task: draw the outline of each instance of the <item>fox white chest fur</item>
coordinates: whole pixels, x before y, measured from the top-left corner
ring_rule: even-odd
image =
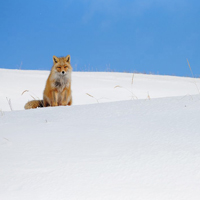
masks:
[[[64,74],[64,75],[60,73],[55,73],[52,77],[52,88],[53,88],[57,89],[60,94],[64,89],[64,88],[68,88],[70,83],[71,83],[71,74],[67,73]]]

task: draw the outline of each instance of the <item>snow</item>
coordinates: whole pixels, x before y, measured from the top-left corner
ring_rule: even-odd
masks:
[[[137,74],[121,73],[73,72],[72,79],[73,98],[74,104],[70,107],[53,107],[30,110],[23,110],[23,106],[28,100],[32,100],[31,95],[38,98],[42,98],[42,92],[49,72],[45,71],[0,70],[0,194],[0,200],[53,200],[57,199],[62,200],[68,199],[73,200],[101,200],[130,200],[135,199],[140,200],[194,200],[199,199],[200,193],[200,125],[199,121],[200,115],[200,95],[198,89],[200,85],[200,79],[180,77]],[[13,110],[11,113],[6,97],[11,100]],[[23,93],[26,89],[30,91]]]

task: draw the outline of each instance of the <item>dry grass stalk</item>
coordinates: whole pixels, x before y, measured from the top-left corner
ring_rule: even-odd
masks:
[[[89,96],[90,96],[90,97],[95,99],[97,102],[98,103],[99,103],[98,99],[95,98],[95,97],[88,93],[85,94]]]
[[[131,98],[132,100],[136,98],[137,100],[138,98],[135,94],[134,95],[132,91],[128,90],[128,89],[123,87],[119,85],[118,85],[114,87],[114,89],[117,88],[121,88],[126,90],[132,94]]]
[[[134,74],[134,72],[132,76],[132,80],[131,84],[133,85]]]
[[[149,93],[148,91],[148,94],[147,99],[151,100]]]
[[[29,92],[29,90],[24,90],[26,91],[23,91],[21,95],[22,95],[26,92],[30,93]],[[39,99],[37,96],[37,99],[30,94],[29,95],[35,100]]]
[[[29,92],[29,90],[24,90],[21,95],[22,95],[26,92]]]
[[[11,99],[9,99],[6,97],[8,103],[11,110],[12,112],[13,110],[11,102]]]

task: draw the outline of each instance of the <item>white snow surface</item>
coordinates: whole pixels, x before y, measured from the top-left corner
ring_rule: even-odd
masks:
[[[40,100],[49,71],[29,71],[0,69],[0,200],[136,200],[199,200],[200,196],[200,94],[200,80],[192,78],[124,73],[92,72],[73,72],[72,77],[73,105],[65,107],[53,107],[24,110],[23,105],[33,97]]]

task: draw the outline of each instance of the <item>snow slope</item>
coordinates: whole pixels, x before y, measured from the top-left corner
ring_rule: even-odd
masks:
[[[94,72],[72,72],[73,105],[79,105],[86,104],[118,101],[136,99],[142,99],[178,96],[182,96],[199,94],[200,83],[199,79],[188,78],[182,77],[136,74],[124,73],[112,73],[104,72],[100,73]],[[34,71],[12,70],[0,69],[0,109],[4,111],[11,111],[7,99],[10,99],[13,110],[24,110],[24,105],[28,100],[37,99],[42,99],[42,95],[49,72],[47,71]],[[30,92],[23,92],[27,90]],[[93,95],[93,98],[89,95]]]
[[[67,200],[101,200],[130,200],[134,199],[149,200],[197,200],[200,196],[200,126],[199,122],[200,116],[200,96],[198,90],[200,83],[198,79],[163,76],[144,75],[138,74],[134,75],[132,84],[132,74],[118,73],[89,73],[73,72],[73,89],[74,105],[70,107],[54,107],[24,111],[23,106],[26,101],[31,98],[29,93],[20,94],[26,89],[41,97],[43,88],[48,72],[30,71],[0,70],[0,105],[1,109],[0,116],[0,200],[7,200]],[[9,107],[6,96],[11,100],[14,111],[8,113]],[[93,95],[94,99],[85,93]],[[7,76],[12,77],[9,81]]]

